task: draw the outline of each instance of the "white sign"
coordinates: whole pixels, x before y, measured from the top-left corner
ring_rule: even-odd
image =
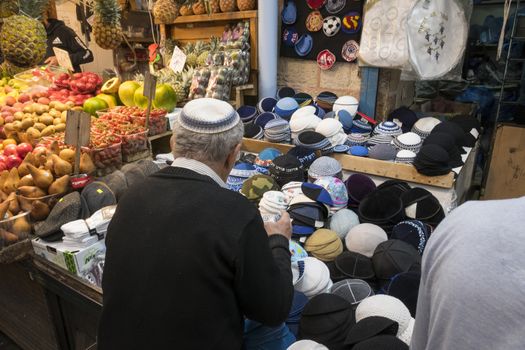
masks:
[[[183,71],[186,61],[186,56],[182,50],[177,46],[175,46],[174,49],[172,57],[170,63],[169,67],[176,73],[179,73]]]
[[[68,51],[55,47],[53,47],[53,49],[54,53],[59,65],[60,66],[67,69],[71,71],[75,71],[74,70]]]

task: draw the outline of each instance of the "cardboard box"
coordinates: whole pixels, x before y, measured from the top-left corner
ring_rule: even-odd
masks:
[[[87,247],[75,250],[70,246],[65,245],[61,242],[47,242],[38,238],[32,240],[33,249],[35,253],[49,261],[58,265],[76,275],[82,277],[83,273],[90,269],[94,258],[98,255],[105,252],[105,240],[103,239]]]

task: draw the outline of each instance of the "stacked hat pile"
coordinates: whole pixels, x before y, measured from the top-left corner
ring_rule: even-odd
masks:
[[[425,117],[418,120],[417,121],[412,128],[412,132],[416,133],[417,134],[423,139],[424,139],[429,136],[432,131],[434,127],[441,123],[439,119],[431,117]]]
[[[289,143],[291,140],[291,134],[289,122],[285,120],[280,118],[278,119],[274,119],[269,121],[265,124],[264,131],[264,136],[265,140],[269,142],[284,143]]]
[[[370,137],[368,135],[361,133],[350,133],[347,137],[347,143],[352,146],[364,146],[367,144]]]
[[[280,188],[276,181],[271,177],[266,175],[260,174],[256,174],[244,182],[240,192],[242,194],[254,204],[258,205],[264,194],[269,191],[279,191]]]
[[[347,137],[343,129],[343,126],[340,121],[331,118],[327,118],[322,120],[318,125],[315,131],[321,134],[327,138],[333,146],[345,144]]]
[[[348,204],[348,194],[345,185],[342,180],[333,176],[326,176],[318,178],[318,179],[313,183],[324,188],[330,195],[333,204],[330,210],[332,214],[336,212],[341,209],[346,208]]]
[[[412,132],[408,132],[398,136],[394,139],[393,144],[400,150],[409,150],[418,153],[422,145],[422,141],[421,137],[417,134]]]
[[[274,148],[267,148],[263,150],[257,155],[255,162],[255,167],[257,171],[258,172],[262,174],[268,175],[269,173],[269,168],[275,158],[281,155],[280,151]]]
[[[279,119],[281,118],[276,114],[271,112],[263,112],[256,117],[253,122],[254,124],[259,126],[264,129],[267,123],[272,120]]]
[[[358,279],[344,279],[333,284],[332,288],[330,289],[330,293],[337,295],[345,299],[351,304],[354,309],[360,302],[374,294],[374,293],[370,285],[366,282],[362,280]]]
[[[319,94],[316,99],[316,104],[327,112],[332,110],[333,106],[337,99],[337,95],[331,92],[325,91]]]
[[[375,128],[373,132],[376,135],[388,135],[392,137],[396,137],[402,134],[403,133],[400,126],[395,123],[391,121],[386,121],[378,124]]]
[[[275,158],[270,166],[269,170],[270,174],[276,181],[281,187],[290,182],[303,182],[305,178],[305,174],[303,166],[301,162],[295,157],[291,155],[287,154],[286,155],[282,155]]]
[[[300,108],[299,104],[297,102],[294,98],[290,97],[284,97],[277,101],[277,102],[274,108],[274,113],[275,113],[280,117],[284,119],[289,120],[293,113]]]
[[[245,105],[238,108],[237,111],[242,121],[245,125],[250,123],[259,114],[257,108],[252,106]]]
[[[234,191],[239,192],[241,189],[244,182],[249,178],[257,173],[255,166],[249,163],[239,163],[234,166],[227,179],[228,188]]]
[[[348,195],[348,206],[350,207],[357,208],[361,202],[369,193],[373,192],[376,188],[375,184],[371,178],[365,175],[361,174],[352,174],[344,182],[346,186]]]
[[[342,169],[341,165],[338,161],[333,158],[325,156],[322,156],[314,161],[308,170],[308,174],[309,180],[313,182],[318,179],[322,177],[331,176],[336,177],[342,180]]]
[[[287,210],[288,204],[286,200],[286,196],[282,192],[278,191],[269,191],[264,193],[262,198],[259,204],[259,210],[261,214],[262,219],[266,222],[275,222],[279,220],[282,212]]]
[[[345,340],[349,331],[355,324],[355,315],[351,304],[340,296],[333,294],[320,294],[310,300],[304,309],[299,328],[299,337],[303,339],[309,339],[320,343],[326,346],[330,349],[343,349]]]
[[[336,257],[342,253],[343,249],[343,245],[341,240],[335,232],[327,229],[319,229],[312,234],[307,240],[305,244],[305,249],[311,254],[318,259],[322,261],[333,261]]]
[[[325,226],[329,213],[329,209],[333,204],[332,200],[328,192],[320,186],[308,183],[302,183],[301,188],[302,194],[295,195],[295,197],[289,202],[288,212],[292,220],[292,231],[294,235],[300,237],[310,235],[316,230]]]
[[[316,110],[314,106],[306,106],[308,107],[303,107],[296,111],[292,116],[289,123],[291,132],[291,137],[295,140],[301,132],[306,131],[315,131],[316,128],[321,121],[321,119],[315,114]]]
[[[329,140],[325,136],[314,131],[303,131],[297,135],[297,137],[294,141],[295,145],[314,150],[318,150],[325,153],[330,153],[333,147]]]
[[[374,159],[386,161],[395,161],[398,151],[392,144],[388,143],[382,143],[371,147],[368,152],[369,157]],[[379,135],[374,136],[379,138]],[[390,137],[389,135],[385,137]],[[372,139],[375,137],[371,138]]]
[[[264,131],[262,127],[256,124],[250,123],[244,125],[244,137],[254,139],[262,140],[264,136]]]
[[[296,263],[292,263],[292,273],[297,269],[299,270],[294,274],[298,277],[294,279],[294,286],[295,290],[305,294],[308,298],[312,298],[318,294],[325,293],[330,289],[333,284],[330,278],[330,272],[326,264],[314,257],[306,257],[306,258]]]
[[[63,244],[79,247],[84,247],[92,245],[98,241],[98,237],[95,235],[90,235],[90,230],[85,220],[75,220],[65,224],[60,227],[65,236],[62,238]]]
[[[303,195],[302,188],[302,182],[289,182],[283,186],[282,187],[282,191],[285,195],[287,199],[287,202],[290,203],[295,197],[299,195]]]
[[[312,163],[317,159],[317,156],[314,150],[299,146],[297,146],[289,150],[287,154],[291,155],[295,157],[300,161],[303,166],[304,170],[305,169],[309,168]]]
[[[353,126],[353,116],[346,110],[342,109],[337,112],[330,112],[333,113],[333,118],[337,120],[342,124],[344,133],[346,133],[346,134],[350,133]]]
[[[412,151],[408,150],[401,150],[396,154],[395,161],[397,163],[412,164],[414,161],[416,157],[416,153]]]
[[[266,97],[262,99],[261,99],[257,105],[257,109],[259,113],[269,112],[273,111],[277,103],[277,99],[270,97]]]

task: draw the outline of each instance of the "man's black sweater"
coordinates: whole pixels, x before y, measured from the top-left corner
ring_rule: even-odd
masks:
[[[210,178],[182,168],[168,167],[153,175],[138,186],[130,188],[122,198],[109,227],[106,240],[107,250],[103,283],[103,310],[99,326],[98,350],[139,349],[217,349],[232,350],[242,348],[243,316],[270,326],[278,325],[287,318],[293,297],[293,289],[288,240],[281,235],[267,236],[260,216],[256,208],[240,194],[222,188]]]

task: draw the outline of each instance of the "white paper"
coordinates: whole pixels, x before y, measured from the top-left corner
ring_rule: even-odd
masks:
[[[170,65],[169,66],[175,73],[179,73],[183,71],[186,61],[186,56],[182,50],[177,46],[175,46],[174,49],[172,57],[170,61]]]
[[[71,71],[75,71],[74,70],[68,51],[55,47],[53,47],[53,49],[54,53],[59,65],[60,66],[67,69]]]

